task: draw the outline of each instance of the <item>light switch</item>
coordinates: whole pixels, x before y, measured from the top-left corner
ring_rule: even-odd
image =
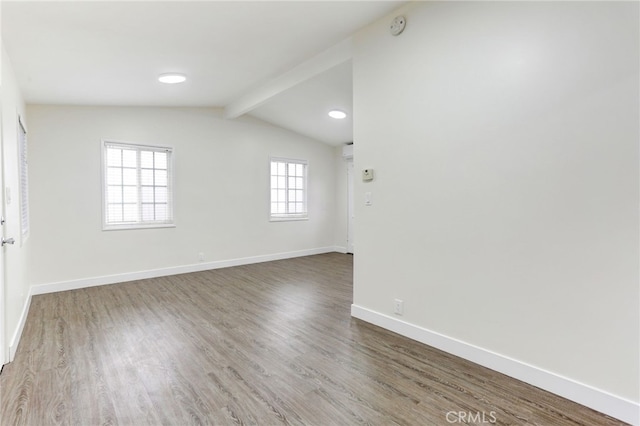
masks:
[[[364,197],[365,195],[365,206],[371,206],[372,204],[372,193],[370,192],[365,192]]]

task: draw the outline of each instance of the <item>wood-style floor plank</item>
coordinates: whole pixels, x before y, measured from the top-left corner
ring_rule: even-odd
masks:
[[[350,317],[352,298],[352,256],[333,253],[329,254],[34,296],[16,359],[0,373],[0,425],[299,425],[447,425],[447,411],[485,414],[465,424],[470,424],[524,425],[616,425],[622,422],[511,378]]]

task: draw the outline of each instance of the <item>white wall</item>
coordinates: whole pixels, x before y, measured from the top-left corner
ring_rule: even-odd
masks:
[[[336,249],[341,252],[346,252],[347,249],[348,217],[347,165],[347,161],[343,158],[343,144],[334,148],[336,177],[335,194],[335,206],[336,204],[334,231],[334,240],[336,245]]]
[[[11,201],[6,197],[3,212],[6,221],[3,232],[6,238],[14,238],[16,243],[0,249],[4,251],[5,261],[5,296],[3,309],[6,309],[5,316],[5,339],[7,345],[12,345],[16,337],[16,331],[20,322],[20,318],[28,296],[29,291],[26,273],[26,262],[30,239],[21,239],[20,212],[20,201],[18,163],[18,116],[22,116],[24,124],[28,127],[25,115],[25,105],[17,85],[11,62],[3,46],[2,51],[2,152],[2,165],[4,169],[4,192],[8,189],[11,195]]]
[[[637,404],[639,396],[639,363],[638,76],[639,53],[638,2],[420,2],[363,29],[354,37],[354,141],[357,147],[356,170],[375,168],[376,178],[372,183],[356,182],[356,236],[354,307],[370,313],[382,322],[401,319],[410,325],[497,354]],[[392,16],[405,13],[408,26],[403,34],[393,38],[387,29]],[[401,318],[393,314],[393,299],[404,299],[405,313]],[[363,192],[372,191],[373,206],[363,206]]]
[[[219,109],[28,106],[32,222],[31,249],[29,259],[29,282],[38,285],[198,264],[198,253],[202,252],[208,262],[334,247],[334,217],[335,160],[333,147],[306,138],[251,118],[224,120]],[[175,159],[175,228],[117,231],[101,231],[101,142],[103,138],[139,143],[173,146]],[[309,160],[309,221],[269,222],[269,159],[270,155]]]

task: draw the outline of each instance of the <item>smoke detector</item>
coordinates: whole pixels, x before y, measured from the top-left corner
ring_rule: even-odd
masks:
[[[403,16],[398,16],[393,19],[393,20],[390,26],[390,33],[394,36],[396,36],[403,32],[405,28],[406,24],[406,18]]]

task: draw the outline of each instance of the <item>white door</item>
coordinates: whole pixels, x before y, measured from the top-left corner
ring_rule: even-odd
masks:
[[[5,313],[6,311],[4,273],[5,269],[4,256],[4,249],[0,246],[0,369],[9,359],[8,348],[6,343],[5,332]],[[3,169],[4,153],[3,155],[4,148],[2,122],[3,121],[2,106],[2,90],[0,87],[0,216],[2,216],[2,225],[0,225],[0,238],[4,237],[4,173]]]
[[[354,163],[352,158],[347,161],[347,182],[348,188],[347,193],[348,201],[347,199],[348,211],[347,234],[347,252],[354,254],[354,230],[353,232],[355,215],[354,210]]]
[[[8,348],[6,344],[5,333],[5,297],[4,274],[4,248],[0,246],[0,368],[9,361]],[[0,219],[1,226],[0,227],[0,238],[2,238],[4,234],[4,215]],[[0,195],[0,203],[4,204],[4,197]],[[2,162],[0,159],[0,175],[2,175]],[[0,207],[0,213],[2,213],[4,209]],[[3,187],[0,178],[0,188]],[[0,193],[4,192],[0,189]]]

